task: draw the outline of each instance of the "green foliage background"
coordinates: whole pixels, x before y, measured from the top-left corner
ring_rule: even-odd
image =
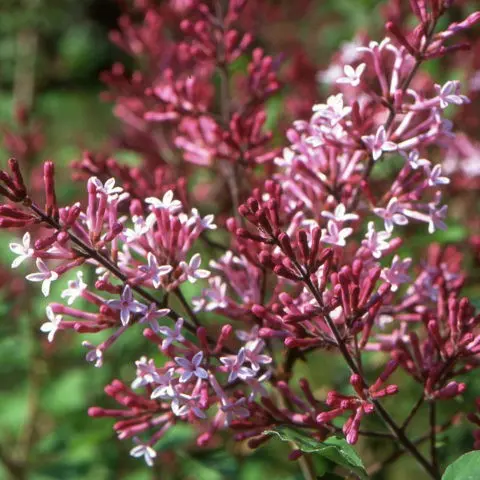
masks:
[[[153,471],[127,455],[131,443],[117,441],[111,428],[112,420],[91,420],[86,413],[88,406],[109,404],[101,388],[115,377],[130,379],[133,372],[132,361],[145,352],[140,332],[132,332],[111,351],[104,367],[96,370],[84,361],[84,351],[77,336],[60,333],[54,346],[49,346],[39,331],[44,315],[46,303],[36,287],[29,285],[22,295],[8,295],[10,285],[0,291],[0,479],[63,480],[145,480],[155,478],[166,480],[220,480],[224,479],[261,480],[265,478],[291,480],[302,478],[296,464],[287,460],[288,446],[278,440],[271,441],[264,447],[252,452],[228,439],[209,450],[199,450],[191,443],[192,435],[188,427],[179,427],[169,433],[159,448],[160,460]],[[51,158],[64,168],[59,173],[59,194],[61,201],[67,202],[78,196],[82,186],[71,182],[68,163],[79,158],[83,149],[101,148],[117,126],[109,105],[101,102],[98,96],[101,89],[97,74],[113,62],[125,59],[107,40],[108,30],[114,27],[118,9],[112,0],[0,0],[0,124],[12,125],[12,114],[22,89],[18,84],[25,72],[22,64],[22,35],[34,33],[37,44],[34,52],[33,91],[33,116],[42,123],[46,137],[45,147],[37,162]],[[318,65],[326,65],[329,57],[342,42],[350,40],[356,30],[368,31],[370,35],[381,34],[379,16],[380,0],[323,0],[318,2],[318,15],[333,19],[317,31],[299,31],[299,35],[307,35],[314,51],[319,51]],[[328,356],[319,355],[310,359],[314,368],[307,371],[320,393],[346,382],[347,372],[342,363]],[[469,426],[459,425],[446,436],[440,436],[442,461],[446,464],[472,447]],[[423,479],[422,474],[408,458],[404,458],[375,479]],[[366,445],[359,443],[357,450],[367,466],[388,454],[387,446],[380,440]],[[452,218],[449,231],[434,236],[439,242],[462,241],[466,233],[459,220]],[[411,398],[404,404],[387,403],[401,419],[420,395],[415,386],[402,394],[403,398]],[[423,232],[414,234],[403,252],[418,257],[430,238]],[[7,244],[13,234],[0,232],[0,266],[7,269],[12,260]],[[464,401],[470,404],[480,390],[479,384],[470,389]],[[270,118],[271,123],[282,104],[277,101],[271,103]],[[58,300],[62,285],[54,285],[51,301]],[[306,365],[299,365],[298,376],[307,374]],[[17,274],[20,283],[27,269],[23,266]],[[379,360],[373,356],[369,360],[373,369]],[[441,75],[437,65],[433,62],[429,68]],[[449,412],[447,407],[439,415],[448,419]],[[425,424],[416,426],[420,435]],[[6,162],[6,153],[2,152],[2,163]]]

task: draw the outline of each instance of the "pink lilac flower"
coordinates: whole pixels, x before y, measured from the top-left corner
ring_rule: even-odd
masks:
[[[166,308],[158,309],[156,303],[151,303],[149,307],[141,312],[142,314],[139,320],[139,323],[149,323],[153,331],[157,333],[159,332],[159,328],[157,320],[166,316],[170,313],[170,309]]]
[[[385,228],[386,232],[390,233],[393,231],[394,225],[404,225],[408,224],[408,219],[403,212],[403,208],[401,204],[396,197],[392,197],[387,204],[386,208],[374,208],[374,213],[380,217],[384,220]]]
[[[344,76],[337,79],[335,83],[344,84],[348,84],[354,87],[358,86],[360,83],[361,77],[366,67],[366,63],[362,63],[355,68],[350,65],[344,65]]]
[[[200,366],[203,360],[203,352],[199,351],[193,356],[191,360],[181,357],[175,357],[176,362],[182,369],[180,380],[179,378],[180,383],[184,383],[190,380],[192,376],[196,376],[197,378],[204,379],[208,379],[208,373],[205,369]]]
[[[327,229],[323,229],[322,232],[321,241],[331,244],[339,246],[346,246],[346,238],[353,232],[353,228],[343,228],[339,230],[337,225],[333,220],[329,220],[327,224]]]
[[[431,186],[445,185],[450,183],[450,178],[442,176],[442,169],[441,165],[437,164],[431,169],[430,166],[426,166],[426,171],[428,175],[428,185]]]
[[[382,269],[381,277],[386,281],[389,282],[392,286],[391,290],[394,292],[398,290],[399,285],[406,283],[411,280],[407,270],[411,267],[412,259],[408,258],[402,260],[398,255],[395,255],[392,261],[391,267]]]
[[[146,356],[142,356],[139,360],[135,362],[137,370],[136,371],[136,377],[130,386],[134,389],[136,389],[152,383],[156,382],[159,377],[155,364],[153,359],[148,359],[148,361]]]
[[[52,282],[58,279],[58,275],[55,271],[51,271],[44,262],[41,258],[37,258],[36,265],[39,271],[38,273],[33,273],[26,276],[26,279],[33,282],[42,282],[41,290],[45,297],[49,296],[50,291],[51,283]]]
[[[40,330],[44,333],[48,333],[47,338],[50,343],[53,341],[55,334],[59,328],[62,320],[62,316],[55,314],[50,306],[47,306],[46,311],[48,321],[41,325]]]
[[[150,399],[163,398],[174,398],[176,394],[176,391],[172,385],[172,382],[174,374],[174,368],[170,368],[163,374],[158,374],[155,378],[154,384],[157,385],[150,395]]]
[[[204,279],[209,277],[210,273],[208,270],[200,269],[201,261],[201,255],[197,253],[193,255],[188,264],[183,261],[179,264],[187,278],[190,283],[195,283],[199,279]]]
[[[115,179],[113,178],[108,179],[104,184],[96,177],[91,177],[90,181],[94,184],[98,192],[105,194],[110,201],[116,200],[121,193],[123,192],[123,188],[119,187],[120,186],[115,187]]]
[[[130,322],[131,313],[137,313],[141,312],[145,310],[145,306],[140,303],[134,299],[132,291],[129,285],[126,285],[123,290],[120,300],[108,300],[107,305],[112,309],[120,311],[120,317],[122,325],[126,325]]]
[[[180,317],[176,322],[174,328],[172,329],[168,327],[164,326],[156,327],[155,331],[165,337],[162,343],[162,349],[165,350],[174,342],[183,342],[185,339],[181,332],[184,323],[184,319]]]
[[[397,146],[394,142],[387,140],[387,135],[384,126],[380,126],[377,130],[376,135],[361,136],[362,140],[367,148],[371,151],[372,155],[374,161],[376,161],[382,156],[383,152],[391,152],[397,150]]]
[[[18,256],[14,259],[11,265],[11,268],[16,268],[27,259],[32,257],[34,254],[34,250],[30,247],[31,237],[29,232],[26,232],[22,239],[22,243],[10,243],[9,247],[12,252]]]
[[[414,149],[407,153],[403,152],[402,153],[402,154],[407,160],[410,166],[413,170],[415,170],[421,167],[426,167],[430,165],[430,164],[429,160],[420,158],[420,155],[418,151]]]
[[[86,291],[87,284],[83,282],[83,271],[79,271],[77,274],[77,279],[75,280],[68,281],[68,288],[62,291],[61,296],[63,298],[67,298],[67,304],[72,305],[76,299],[82,296],[82,292]]]
[[[251,368],[256,372],[260,371],[261,364],[266,365],[270,364],[272,361],[271,357],[262,353],[265,347],[265,341],[261,339],[255,339],[257,340],[249,341],[245,346],[245,360],[251,363]]]

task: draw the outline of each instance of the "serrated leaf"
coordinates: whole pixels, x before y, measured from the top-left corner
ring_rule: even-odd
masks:
[[[447,468],[441,480],[478,480],[480,477],[480,451],[473,451],[463,455],[451,464]]]
[[[278,436],[282,441],[293,442],[302,451],[306,453],[313,453],[349,470],[363,480],[368,478],[367,473],[362,461],[352,446],[347,443],[343,438],[337,437],[330,437],[322,443],[308,436],[306,433],[287,426],[279,426],[273,430],[269,430],[264,433]]]

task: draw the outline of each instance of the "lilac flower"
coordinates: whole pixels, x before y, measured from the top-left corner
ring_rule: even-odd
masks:
[[[188,264],[184,261],[180,262],[179,266],[183,271],[187,278],[190,283],[195,283],[199,279],[204,279],[209,277],[210,273],[208,270],[200,269],[201,261],[201,255],[197,253],[193,255]]]
[[[152,467],[157,454],[156,452],[150,445],[141,443],[139,439],[135,437],[134,442],[138,444],[130,450],[130,455],[136,458],[143,457],[147,466]]]
[[[380,45],[378,42],[374,41],[370,41],[368,45],[369,46],[361,46],[357,48],[358,53],[359,52],[376,53],[380,51],[380,52],[386,47],[390,44],[390,37],[386,37],[381,41]]]
[[[235,417],[242,418],[246,418],[251,414],[246,406],[246,399],[242,398],[232,401],[225,397],[221,397],[221,403],[220,410],[224,413],[225,417],[225,423],[228,427],[232,423]]]
[[[374,208],[374,213],[382,218],[383,218],[386,232],[391,233],[394,227],[394,224],[399,225],[404,225],[408,224],[408,220],[404,213],[402,206],[396,197],[392,197],[387,204],[386,208]]]
[[[109,201],[116,200],[121,193],[123,192],[123,188],[119,187],[120,186],[115,187],[115,179],[113,178],[108,179],[104,184],[96,177],[91,177],[89,181],[95,185],[97,191],[106,195]]]
[[[145,203],[152,205],[153,208],[157,209],[161,209],[168,210],[172,214],[176,213],[182,209],[182,203],[178,200],[174,200],[174,196],[173,191],[169,190],[163,196],[162,200],[154,197],[149,197],[145,199]]]
[[[388,232],[384,231],[376,232],[374,222],[368,222],[368,230],[366,234],[366,239],[362,241],[362,245],[366,248],[371,252],[373,257],[377,259],[381,258],[383,251],[389,249],[389,243],[385,240],[388,240],[392,235]]]
[[[176,322],[174,328],[172,329],[168,327],[164,326],[157,327],[155,330],[158,333],[166,337],[165,338],[162,343],[162,350],[166,350],[173,342],[183,342],[185,339],[181,333],[182,327],[183,329],[184,319],[180,317]]]
[[[47,266],[41,258],[37,258],[36,265],[39,271],[38,273],[33,273],[26,276],[26,279],[33,282],[42,282],[41,290],[45,297],[49,296],[50,291],[51,283],[52,282],[58,279],[58,274],[54,271],[50,271]]]
[[[447,226],[443,220],[446,218],[448,208],[447,204],[440,207],[437,202],[430,202],[428,205],[429,212],[428,217],[428,230],[430,234],[434,233],[437,229],[446,230]]]
[[[157,320],[158,318],[162,318],[166,316],[170,313],[170,309],[166,308],[157,309],[157,305],[155,303],[151,303],[147,310],[142,311],[142,315],[140,319],[139,318],[139,323],[149,323],[152,329],[157,333],[158,333],[159,328]]]
[[[430,166],[427,166],[426,169],[428,176],[428,185],[431,186],[445,185],[450,183],[450,179],[447,177],[442,177],[442,169],[441,165],[437,164],[431,170]]]
[[[81,296],[83,291],[87,288],[87,284],[83,282],[83,271],[79,271],[77,274],[77,279],[75,280],[68,281],[68,288],[62,291],[61,296],[63,298],[67,298],[68,305],[72,305],[75,300]]]
[[[358,86],[360,83],[361,77],[366,67],[366,63],[362,63],[355,68],[350,65],[344,65],[344,77],[341,77],[336,80],[336,83],[341,84],[348,84],[354,87]]]
[[[131,243],[137,240],[147,233],[151,228],[155,224],[156,220],[154,213],[150,213],[145,220],[142,216],[132,215],[133,229],[127,228],[123,231],[122,235],[127,243]]]
[[[83,341],[82,346],[88,349],[85,359],[90,363],[94,363],[94,365],[97,369],[103,365],[103,349],[97,347],[88,341]]]
[[[440,107],[443,109],[447,108],[451,104],[460,105],[471,102],[466,96],[459,94],[460,86],[460,81],[447,81],[443,86],[435,85],[435,88],[437,92],[437,97],[440,103]]]
[[[332,220],[336,222],[340,223],[352,220],[356,220],[360,217],[356,214],[352,213],[348,213],[344,204],[340,202],[336,207],[333,213],[328,211],[324,211],[320,214],[324,217]]]
[[[346,238],[353,232],[353,228],[342,228],[340,231],[337,225],[333,220],[329,220],[327,225],[327,229],[323,229],[321,239],[323,242],[328,243],[339,246],[346,246]]]
[[[131,313],[137,313],[141,312],[145,310],[145,306],[140,303],[134,299],[133,294],[129,285],[126,285],[123,290],[120,300],[108,300],[107,305],[112,309],[120,311],[120,317],[121,321],[124,326],[128,324],[130,320]]]
[[[314,105],[312,109],[315,113],[313,119],[317,117],[323,118],[329,120],[330,124],[334,125],[343,118],[348,115],[351,111],[351,106],[344,106],[343,94],[339,93],[340,94],[329,96],[326,104],[318,104]]]
[[[147,259],[147,265],[143,265],[139,267],[140,271],[147,275],[147,277],[151,279],[153,284],[155,288],[159,287],[161,283],[160,277],[162,277],[166,275],[172,271],[173,267],[169,265],[163,265],[159,266],[157,259],[152,252],[148,252]]]
[[[367,148],[371,151],[372,155],[374,161],[376,161],[382,156],[383,152],[389,152],[397,150],[397,145],[393,142],[387,140],[387,134],[383,125],[377,129],[376,135],[361,136],[362,140]]]
[[[174,372],[174,368],[169,368],[163,375],[157,374],[154,382],[157,386],[152,392],[150,398],[153,399],[159,398],[170,399],[175,398],[178,394],[175,387],[172,383]]]
[[[245,360],[250,362],[252,368],[256,373],[260,370],[262,364],[268,365],[272,362],[272,358],[270,356],[260,353],[265,349],[265,344],[264,340],[260,339],[256,339],[247,343],[245,346]]]
[[[431,164],[430,163],[427,159],[421,159],[418,150],[412,150],[407,154],[403,152],[402,153],[402,154],[407,160],[411,168],[414,170],[418,169],[420,167],[426,167]]]
[[[392,264],[390,268],[385,268],[382,270],[381,277],[385,280],[392,285],[391,291],[395,292],[400,284],[408,282],[411,279],[407,272],[411,265],[413,259],[409,258],[403,260],[397,255],[395,255],[392,261]]]
[[[255,372],[251,369],[244,366],[244,363],[246,359],[246,355],[245,348],[242,347],[239,351],[237,355],[230,355],[226,357],[220,357],[220,360],[225,367],[226,367],[229,374],[228,379],[229,384],[239,378],[243,380],[250,377],[255,376]]]
[[[11,268],[16,268],[27,259],[32,257],[34,254],[34,250],[30,247],[31,237],[29,232],[26,232],[22,239],[22,243],[10,243],[9,247],[12,252],[18,256],[14,259],[11,265]]]
[[[40,328],[40,332],[41,331],[48,334],[47,338],[50,343],[53,341],[55,334],[59,328],[60,324],[62,320],[62,316],[55,314],[50,306],[47,306],[46,311],[48,321],[42,324]]]
[[[157,372],[157,370],[153,359],[148,359],[148,361],[146,356],[142,356],[139,360],[135,362],[137,368],[136,373],[136,377],[131,385],[132,389],[136,389],[152,383],[156,382],[160,376]]]
[[[202,419],[206,419],[206,414],[198,407],[199,395],[190,395],[183,393],[179,393],[172,401],[171,406],[173,413],[177,416],[183,416],[193,412],[196,417]]]
[[[191,361],[186,358],[180,357],[175,357],[176,363],[181,367],[183,371],[180,378],[180,383],[184,383],[190,380],[191,377],[194,376],[201,379],[208,379],[208,373],[205,369],[200,366],[202,362],[203,358],[203,352],[199,350],[193,357]]]

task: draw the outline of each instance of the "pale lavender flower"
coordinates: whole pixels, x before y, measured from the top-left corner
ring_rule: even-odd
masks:
[[[11,268],[16,268],[27,259],[32,257],[34,254],[34,250],[30,247],[31,239],[30,233],[26,232],[22,239],[22,243],[10,243],[9,247],[12,252],[18,256],[14,259],[11,265]]]
[[[184,319],[180,317],[176,322],[174,328],[172,329],[168,327],[164,326],[156,327],[155,331],[161,335],[165,336],[164,340],[163,340],[161,348],[165,350],[174,342],[183,342],[185,339],[181,332],[184,323]]]
[[[55,314],[50,306],[47,306],[46,311],[48,321],[41,325],[40,330],[44,333],[48,333],[47,338],[50,343],[53,341],[55,334],[58,330],[63,316]]]
[[[391,289],[394,293],[398,289],[399,285],[407,282],[410,280],[410,276],[408,274],[408,270],[411,266],[412,260],[411,258],[407,258],[402,260],[398,255],[395,255],[392,261],[392,264],[390,268],[385,268],[382,270],[381,277],[386,281],[392,285]]]
[[[163,209],[168,211],[173,214],[179,212],[182,208],[182,204],[180,200],[175,200],[174,197],[173,191],[170,190],[166,192],[161,200],[155,197],[149,197],[145,199],[145,203],[152,205],[153,208],[158,209]]]
[[[229,384],[239,378],[243,380],[250,377],[255,376],[255,372],[251,369],[244,366],[244,363],[246,359],[246,355],[245,348],[242,347],[239,351],[237,355],[230,355],[226,357],[220,357],[220,360],[225,367],[226,367],[229,374],[228,379]]]
[[[225,416],[225,423],[228,427],[232,423],[235,418],[246,418],[251,414],[246,406],[246,399],[242,398],[232,401],[225,397],[222,397],[220,409]]]
[[[387,241],[391,236],[390,232],[382,231],[376,232],[374,222],[368,222],[368,230],[365,236],[365,240],[362,240],[362,246],[369,250],[374,258],[378,259],[382,257],[382,252],[389,248],[389,244]]]
[[[208,373],[205,369],[200,366],[203,360],[203,352],[199,350],[193,357],[191,361],[186,358],[180,357],[175,357],[175,362],[183,369],[180,379],[179,378],[180,383],[184,383],[190,380],[192,376],[196,376],[197,378],[204,379],[208,379]]]
[[[180,262],[179,266],[183,271],[187,278],[190,283],[195,283],[199,279],[204,279],[210,277],[210,272],[207,270],[199,268],[201,264],[201,257],[199,253],[193,255],[188,264],[184,261]]]
[[[436,84],[435,88],[437,92],[437,97],[440,103],[440,107],[443,109],[447,108],[451,104],[460,105],[471,102],[466,96],[459,94],[460,86],[460,81],[448,81],[442,86]]]
[[[261,338],[248,342],[245,346],[245,360],[250,362],[252,369],[257,373],[260,369],[262,364],[267,365],[272,362],[272,358],[269,356],[262,353],[265,347],[265,342]]]
[[[392,197],[389,201],[386,208],[374,208],[374,213],[383,219],[385,226],[385,230],[390,233],[393,231],[394,225],[404,225],[408,224],[408,219],[404,214],[402,206],[396,197]]]
[[[121,193],[123,192],[123,188],[119,187],[120,186],[115,187],[115,179],[113,178],[108,179],[104,184],[96,177],[91,177],[90,182],[94,184],[96,188],[96,191],[105,194],[108,198],[109,201],[116,200]]]
[[[159,287],[161,283],[161,279],[160,278],[170,273],[173,269],[173,267],[169,265],[163,265],[159,266],[157,259],[152,252],[148,252],[147,259],[147,265],[143,265],[139,267],[139,270],[147,276],[151,280],[155,288]]]
[[[340,246],[346,246],[346,238],[353,232],[353,228],[343,228],[339,230],[337,225],[333,220],[329,220],[327,225],[327,229],[322,229],[321,241],[335,245]]]
[[[78,298],[82,296],[82,292],[87,288],[87,284],[83,282],[83,271],[78,271],[77,274],[77,279],[75,280],[68,281],[68,288],[62,291],[61,296],[63,298],[67,298],[68,305],[72,305],[74,301]]]
[[[384,125],[381,125],[377,130],[376,135],[361,136],[362,140],[367,148],[370,150],[374,161],[378,160],[382,156],[383,152],[389,152],[397,150],[397,145],[393,142],[388,140]]]
[[[450,183],[450,178],[442,176],[442,167],[438,164],[431,168],[427,165],[426,169],[428,176],[428,185],[431,186],[445,185]]]
[[[159,377],[155,364],[153,359],[148,359],[148,361],[146,356],[142,356],[139,360],[135,362],[136,366],[136,377],[131,385],[132,389],[136,389],[144,386],[156,382]]]
[[[141,443],[139,439],[135,437],[134,440],[137,445],[130,450],[130,456],[137,458],[143,457],[147,466],[152,467],[157,454],[156,452],[150,445]]]
[[[430,164],[429,160],[420,158],[420,154],[419,154],[418,150],[411,150],[408,154],[403,152],[402,154],[407,160],[411,168],[414,170],[418,169],[420,167],[426,167],[430,165]]]
[[[50,291],[51,283],[52,282],[58,279],[58,274],[54,271],[50,271],[47,266],[41,258],[37,258],[36,263],[39,272],[30,274],[26,276],[26,279],[33,282],[42,282],[41,290],[45,297],[49,296]]]
[[[353,220],[356,220],[360,217],[356,214],[352,213],[348,213],[344,204],[340,202],[336,207],[333,213],[328,211],[324,211],[320,214],[324,217],[332,220],[336,222],[340,223]]]
[[[94,367],[100,368],[103,364],[103,350],[95,345],[88,341],[83,341],[82,346],[88,349],[87,355],[86,353],[85,358],[89,363],[94,363]]]
[[[108,300],[107,305],[112,309],[120,311],[120,317],[121,321],[124,326],[128,324],[130,320],[131,313],[138,313],[143,312],[146,308],[145,306],[134,299],[132,291],[129,285],[126,285],[123,290],[120,300]]]

